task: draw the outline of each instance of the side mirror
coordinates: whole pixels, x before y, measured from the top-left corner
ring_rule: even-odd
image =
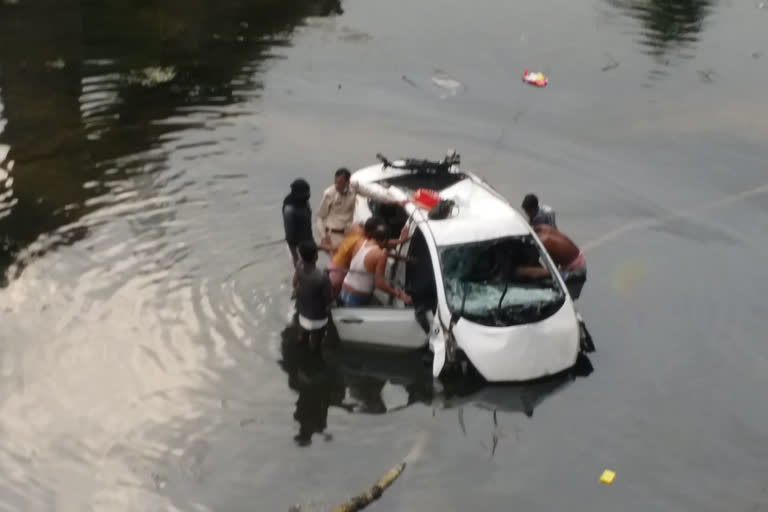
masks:
[[[580,297],[581,291],[586,281],[586,274],[583,272],[567,272],[562,276],[568,289],[569,293],[574,300],[576,300]]]

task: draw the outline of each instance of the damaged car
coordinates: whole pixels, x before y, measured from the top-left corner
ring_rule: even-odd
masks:
[[[476,174],[461,169],[459,155],[453,152],[440,161],[401,159],[394,162],[378,154],[379,163],[359,170],[351,176],[371,187],[380,187],[407,204],[382,204],[358,195],[355,210],[355,221],[362,222],[373,215],[382,216],[395,238],[406,225],[411,238],[396,250],[405,260],[389,258],[386,270],[387,279],[410,294],[413,302],[407,305],[397,298],[377,290],[371,304],[363,307],[333,307],[330,316],[341,341],[404,349],[428,348],[433,354],[432,371],[435,377],[468,362],[487,382],[510,382],[525,381],[553,375],[573,367],[585,345],[586,331],[563,278],[526,220],[507,200]],[[527,280],[515,277],[515,266],[537,262],[550,272],[547,279]]]

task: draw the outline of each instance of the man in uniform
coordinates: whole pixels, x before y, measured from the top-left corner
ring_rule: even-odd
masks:
[[[316,225],[319,232],[321,248],[332,253],[339,247],[347,232],[352,226],[355,205],[358,194],[382,203],[395,203],[403,206],[407,201],[397,201],[388,194],[379,192],[359,182],[351,182],[351,172],[345,168],[336,170],[334,184],[324,191],[317,213]]]

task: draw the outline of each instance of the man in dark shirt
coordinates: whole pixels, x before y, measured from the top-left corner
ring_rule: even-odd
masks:
[[[310,186],[304,179],[297,179],[291,185],[291,191],[285,198],[283,202],[282,211],[285,233],[285,237],[292,259],[294,266],[296,266],[298,259],[297,248],[300,243],[306,241],[313,242],[312,225],[311,221],[312,217],[312,212],[309,204],[310,192]]]
[[[318,256],[317,246],[311,241],[303,241],[299,243],[298,250],[301,262],[296,271],[294,279],[294,286],[296,290],[296,307],[302,340],[309,339],[310,348],[314,349],[318,347],[322,341],[327,327],[330,306],[332,301],[332,295],[330,282],[327,272],[317,268],[316,263]]]

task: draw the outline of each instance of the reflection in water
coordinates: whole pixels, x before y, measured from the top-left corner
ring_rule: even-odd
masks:
[[[266,310],[276,289],[273,264],[268,288],[255,278],[246,285],[218,277],[235,267],[250,245],[243,228],[227,231],[241,200],[257,204],[265,198],[249,188],[244,164],[232,155],[250,154],[258,139],[248,123],[236,124],[235,116],[251,116],[259,106],[263,68],[279,46],[290,45],[291,32],[307,16],[339,13],[339,0],[224,0],[158,0],[154,2],[54,0],[0,1],[0,278],[0,314],[3,320],[0,345],[0,510],[205,510],[201,503],[213,501],[221,494],[204,486],[218,467],[215,449],[242,441],[221,426],[233,425],[242,436],[261,425],[247,423],[255,413],[266,414],[271,404],[252,407],[254,380],[267,397],[285,390],[283,382],[270,389],[269,372],[280,373],[273,363],[253,371],[269,355],[267,347],[254,354],[249,345],[273,335]]]
[[[92,212],[130,200],[135,185],[156,189],[153,176],[165,170],[168,153],[174,149],[196,158],[222,151],[215,140],[202,140],[193,146],[179,147],[172,143],[185,130],[196,127],[209,129],[227,124],[226,107],[258,96],[261,85],[255,77],[275,46],[289,44],[290,31],[306,17],[342,13],[339,0],[257,1],[166,0],[137,4],[128,1],[82,2],[75,0],[28,0],[21,2],[0,2],[0,101],[3,105],[0,124],[0,144],[11,148],[8,158],[15,163],[12,192],[0,197],[0,231],[4,238],[0,255],[0,274],[13,279],[29,261],[61,245],[84,239],[97,220],[86,219]]]
[[[282,332],[282,360],[280,364],[289,377],[288,382],[290,388],[298,393],[294,418],[299,424],[299,432],[294,439],[301,445],[310,444],[313,433],[324,434],[327,427],[328,410],[330,406],[342,406],[345,396],[345,390],[343,378],[318,352],[312,351],[303,343],[299,339],[296,323],[294,322]],[[330,434],[325,435],[326,440],[331,440]]]
[[[688,57],[698,39],[698,35],[702,30],[705,18],[709,15],[713,6],[713,0],[606,0],[609,4],[636,19],[642,24],[639,41],[645,52],[655,58],[659,64],[668,65],[670,56]],[[655,70],[655,74],[663,74],[663,71]]]
[[[332,437],[327,432],[328,409],[333,406],[355,413],[382,414],[399,410],[417,403],[458,410],[461,429],[465,430],[462,418],[464,406],[470,405],[491,411],[495,421],[498,410],[507,413],[520,412],[532,418],[534,408],[550,396],[562,390],[576,378],[589,376],[593,370],[590,360],[582,353],[573,369],[556,376],[525,384],[487,385],[475,376],[441,382],[437,389],[430,373],[431,364],[421,352],[395,352],[366,349],[347,345],[320,353],[312,352],[298,341],[295,318],[282,332],[282,359],[279,364],[287,374],[290,388],[298,393],[294,418],[299,424],[299,432],[295,439],[301,445],[310,444],[313,433],[323,434],[328,441]],[[331,330],[328,336],[336,336]]]

